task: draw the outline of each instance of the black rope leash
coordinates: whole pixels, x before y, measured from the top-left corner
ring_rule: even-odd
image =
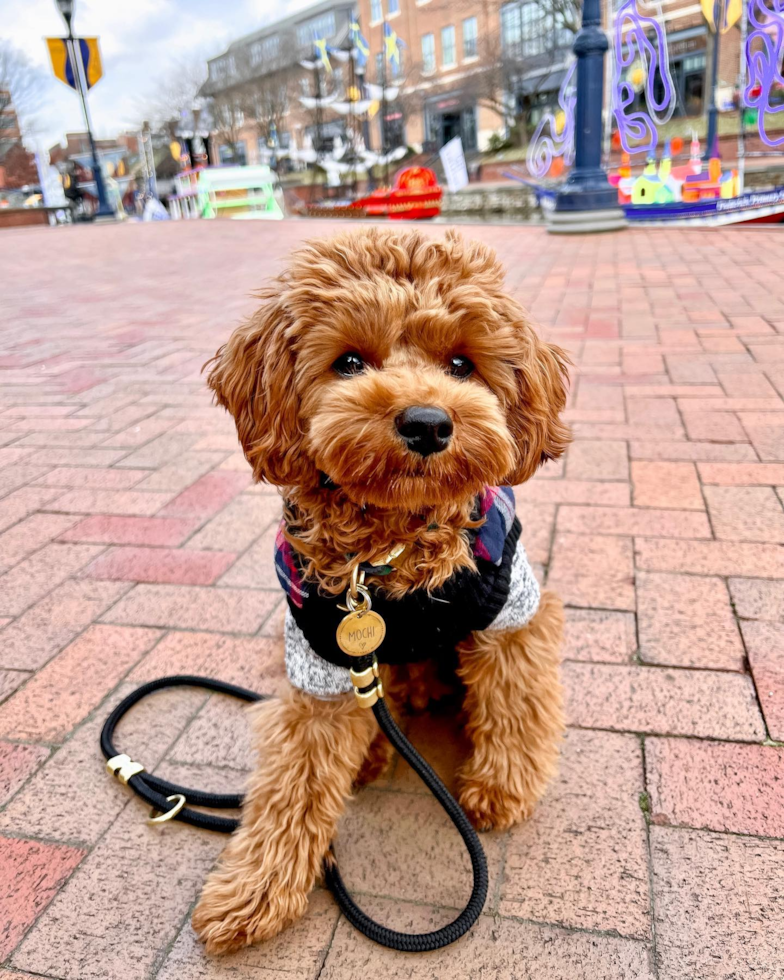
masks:
[[[427,761],[421,756],[396,724],[386,704],[373,655],[358,660],[352,673],[355,683],[361,678],[363,687],[355,687],[356,699],[371,707],[382,732],[435,796],[462,837],[471,861],[473,880],[471,895],[463,911],[450,923],[435,931],[421,934],[409,934],[395,931],[378,924],[359,908],[350,895],[340,874],[332,850],[324,863],[324,878],[343,914],[352,925],[373,941],[397,951],[422,952],[438,949],[453,943],[471,928],[481,913],[487,897],[488,877],[486,858],[477,834],[460,806]],[[231,834],[239,824],[239,820],[200,812],[189,808],[185,804],[219,810],[239,810],[243,802],[243,795],[207,793],[178,785],[148,773],[141,764],[118,752],[113,741],[116,725],[132,707],[145,697],[161,689],[180,686],[196,687],[254,702],[265,700],[264,696],[238,686],[209,678],[189,675],[177,675],[158,679],[141,686],[121,701],[110,714],[101,730],[100,745],[108,770],[161,814],[150,821],[160,823],[175,819],[208,830]]]

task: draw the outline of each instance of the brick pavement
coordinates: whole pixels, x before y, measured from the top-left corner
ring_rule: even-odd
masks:
[[[559,778],[530,822],[486,839],[492,885],[486,913],[468,938],[440,953],[414,958],[373,947],[341,920],[328,894],[316,892],[305,920],[272,943],[219,962],[206,961],[188,926],[189,911],[224,839],[180,825],[147,828],[144,808],[103,774],[96,733],[108,709],[136,684],[166,672],[210,673],[274,694],[285,683],[280,658],[282,604],[269,560],[279,499],[267,488],[253,486],[227,416],[210,406],[199,368],[253,303],[250,294],[303,236],[330,234],[329,223],[224,223],[6,231],[0,240],[4,287],[0,356],[0,980],[174,979],[535,977],[540,980],[715,980],[780,977],[784,936],[784,333],[784,240],[776,230],[710,232],[636,231],[601,238],[551,239],[539,228],[475,227],[465,231],[498,247],[509,269],[508,285],[577,364],[569,411],[576,438],[564,462],[549,467],[518,493],[533,561],[569,605],[564,668],[570,723]],[[464,854],[437,807],[402,763],[390,778],[362,792],[346,817],[338,846],[345,874],[366,907],[394,926],[426,929],[446,921],[465,897],[468,875]],[[240,787],[251,760],[245,720],[235,703],[193,692],[170,692],[139,708],[123,727],[119,744],[160,773],[216,789]],[[460,736],[449,718],[414,720],[413,737],[447,775],[453,770]]]

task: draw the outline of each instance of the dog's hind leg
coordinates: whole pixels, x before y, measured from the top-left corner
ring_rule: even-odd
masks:
[[[303,914],[351,789],[377,728],[372,712],[359,706],[351,693],[332,700],[317,700],[294,689],[281,700],[267,702],[253,709],[255,744],[260,759],[248,785],[240,826],[228,843],[214,872],[209,876],[193,915],[193,927],[211,954],[223,953],[272,937]]]
[[[466,687],[464,706],[467,714],[466,731],[474,750],[460,773],[460,802],[477,827],[503,829],[529,816],[555,772],[560,742],[564,727],[559,661],[564,619],[561,601],[553,593],[543,592],[537,613],[526,626],[516,630],[477,632],[459,648],[460,666],[458,672]]]

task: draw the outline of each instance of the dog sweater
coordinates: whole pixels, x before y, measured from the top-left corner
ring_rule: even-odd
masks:
[[[433,659],[447,670],[456,666],[456,646],[474,631],[518,629],[534,616],[539,604],[539,588],[520,539],[521,525],[515,514],[513,490],[509,487],[486,487],[476,500],[472,518],[485,518],[481,527],[467,531],[477,570],[460,569],[436,591],[415,590],[398,599],[390,599],[382,591],[372,590],[372,608],[382,616],[386,625],[386,637],[376,653],[379,663],[398,664]],[[343,597],[326,595],[304,576],[300,556],[284,536],[282,523],[275,545],[275,568],[288,600],[284,629],[286,670],[293,686],[316,697],[332,697],[353,691],[348,669],[353,661],[337,646],[336,629],[346,612],[337,608]],[[391,567],[372,570],[374,574],[394,573]]]

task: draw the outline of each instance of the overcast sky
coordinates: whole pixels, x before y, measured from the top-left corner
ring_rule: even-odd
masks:
[[[139,123],[143,115],[144,94],[154,91],[156,82],[169,66],[199,50],[208,56],[218,53],[233,39],[288,14],[310,6],[315,0],[75,0],[74,30],[77,35],[99,36],[104,76],[91,92],[90,105],[96,136],[109,137]],[[0,0],[0,36],[10,41],[46,73],[45,104],[38,115],[39,139],[46,148],[62,139],[66,130],[83,131],[81,109],[76,94],[52,77],[44,36],[62,36],[65,28],[53,0]]]

